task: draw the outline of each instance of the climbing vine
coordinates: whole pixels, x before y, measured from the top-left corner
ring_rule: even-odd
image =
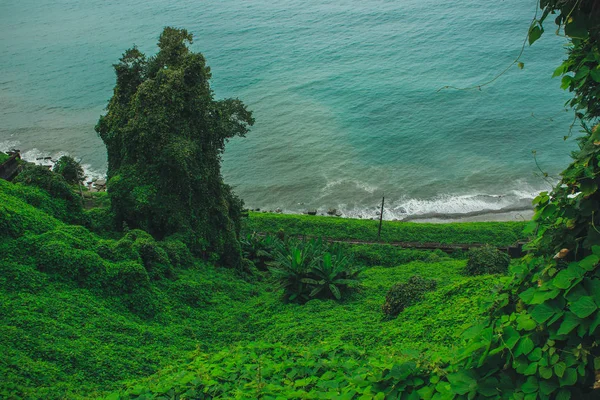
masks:
[[[561,87],[574,93],[568,104],[574,110],[582,128],[583,135],[577,139],[579,149],[572,154],[573,162],[562,172],[560,181],[552,191],[542,193],[533,201],[537,209],[528,230],[535,235],[529,246],[529,253],[522,261],[513,279],[489,305],[489,319],[480,325],[471,327],[466,333],[469,343],[449,360],[443,361],[431,371],[412,371],[424,378],[421,386],[401,389],[408,398],[456,398],[577,399],[599,397],[594,388],[597,373],[600,369],[600,201],[600,132],[598,99],[600,92],[600,2],[592,0],[540,0],[541,15],[533,20],[528,33],[529,43],[533,45],[543,34],[548,18],[553,17],[558,33],[569,38],[568,58],[555,70],[554,76],[562,76]],[[387,381],[387,393],[398,384]]]

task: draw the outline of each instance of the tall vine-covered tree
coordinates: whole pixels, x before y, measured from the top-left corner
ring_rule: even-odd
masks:
[[[148,58],[135,47],[127,50],[115,66],[116,82],[113,96],[109,101],[106,114],[100,117],[96,130],[106,145],[108,158],[107,187],[117,225],[144,229],[159,239],[171,235],[178,235],[198,254],[216,254],[224,265],[237,266],[240,262],[239,232],[242,202],[223,181],[220,166],[225,144],[232,137],[245,135],[254,121],[251,113],[239,99],[215,100],[209,84],[211,73],[202,54],[190,51],[193,36],[185,30],[168,27],[160,35],[157,55]]]

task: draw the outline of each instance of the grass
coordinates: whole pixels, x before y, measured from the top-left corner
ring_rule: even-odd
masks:
[[[380,243],[407,242],[426,243],[433,242],[447,244],[458,243],[462,244],[479,243],[486,243],[498,246],[508,246],[526,238],[523,232],[526,222],[478,222],[441,224],[415,223],[396,221],[383,221]],[[248,233],[257,232],[274,234],[281,230],[288,235],[302,235],[344,240],[377,241],[379,221],[318,216],[260,213],[250,212],[244,224],[244,231]]]

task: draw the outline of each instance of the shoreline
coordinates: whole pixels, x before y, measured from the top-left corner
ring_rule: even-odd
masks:
[[[498,209],[487,209],[462,213],[429,213],[409,215],[402,219],[398,218],[390,219],[385,219],[385,210],[383,221],[388,222],[434,223],[439,224],[470,222],[525,222],[530,221],[534,214],[533,207],[526,208],[517,206]],[[357,220],[379,220],[379,217],[363,218],[358,218],[351,215],[347,215],[342,212],[341,215],[330,215],[325,211],[320,210],[315,214],[309,214],[306,212],[296,212],[277,210],[276,211],[270,210],[269,211],[263,210],[258,211],[250,209],[249,211],[256,213],[292,215],[306,215],[331,218],[335,218]]]

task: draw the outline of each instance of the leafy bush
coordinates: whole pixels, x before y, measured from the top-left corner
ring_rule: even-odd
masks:
[[[59,159],[55,164],[53,168],[53,172],[59,174],[64,178],[67,183],[72,184],[77,184],[81,182],[84,178],[84,172],[79,162],[78,162],[72,157],[66,155],[59,158]]]
[[[175,267],[190,267],[193,263],[193,257],[188,247],[180,240],[175,237],[169,237],[162,241],[157,243],[166,253],[171,263]]]
[[[87,250],[83,250],[75,249],[61,241],[51,241],[40,246],[37,262],[38,268],[42,271],[50,273],[54,273],[66,278],[76,281],[81,286],[101,286],[106,275],[106,269],[102,259],[97,253]]]
[[[103,208],[93,208],[85,212],[87,217],[88,225],[89,229],[99,234],[102,234],[115,231],[114,221],[114,217],[109,209]]]
[[[438,283],[434,280],[425,279],[417,275],[416,275],[409,278],[407,282],[403,283],[398,283],[391,287],[386,296],[382,309],[387,319],[390,319],[395,317],[402,312],[405,308],[414,304],[422,300],[424,293],[434,290]]]
[[[107,269],[108,280],[110,284],[109,286],[113,294],[130,294],[141,288],[148,288],[150,285],[150,281],[148,273],[144,267],[140,263],[133,261],[123,261],[125,262],[110,263]]]
[[[84,220],[82,206],[80,200],[62,176],[51,171],[47,167],[42,166],[27,164],[23,171],[12,181],[16,184],[19,184],[36,187],[45,191],[52,197],[52,203],[56,203],[51,206],[53,216],[69,223],[80,223]],[[34,198],[31,193],[24,192],[24,198],[27,202],[31,201],[34,206],[39,206],[36,203],[40,202],[39,193]],[[44,211],[48,211],[46,207],[42,207]]]
[[[354,266],[352,257],[345,254],[342,248],[336,245],[330,246],[321,240],[315,240],[301,241],[290,239],[284,242],[277,242],[273,254],[274,260],[271,264],[270,271],[284,289],[285,300],[303,303],[313,298],[333,298],[340,300],[343,294],[359,283],[358,278],[361,270]]]
[[[468,253],[468,261],[465,270],[465,274],[473,276],[487,274],[506,274],[510,263],[510,256],[494,247],[489,245],[470,249]]]
[[[240,240],[243,256],[250,261],[260,270],[267,270],[267,263],[274,260],[272,253],[275,248],[275,246],[279,239],[270,235],[262,236],[253,233],[246,236],[246,237]]]

